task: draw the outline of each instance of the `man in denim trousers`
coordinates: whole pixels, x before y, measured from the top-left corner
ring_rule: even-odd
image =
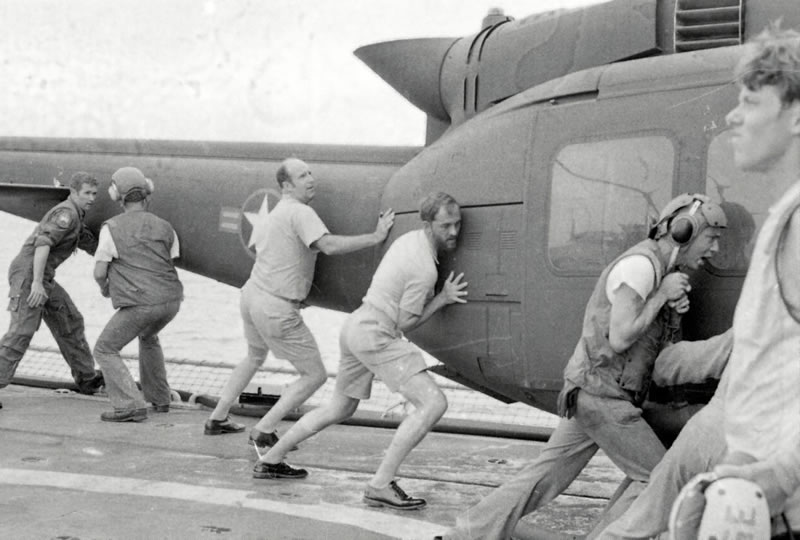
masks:
[[[168,412],[171,395],[158,334],[177,314],[183,297],[183,288],[172,261],[179,256],[179,245],[176,233],[168,222],[147,211],[147,205],[154,185],[140,170],[133,167],[123,167],[113,174],[109,195],[123,206],[124,212],[106,221],[100,231],[94,275],[104,297],[110,297],[116,312],[103,330],[95,346],[94,354],[105,374],[107,391],[114,411],[101,413],[101,420],[115,422],[142,421],[148,417],[145,401],[153,403],[155,412]],[[138,336],[139,343],[139,370],[144,399],[120,355],[121,349]]]

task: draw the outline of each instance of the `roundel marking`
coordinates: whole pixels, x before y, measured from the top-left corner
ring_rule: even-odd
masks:
[[[254,192],[247,198],[242,206],[239,230],[240,239],[243,246],[251,258],[255,259],[256,256],[255,249],[259,234],[270,212],[281,199],[281,194],[276,190],[263,188]]]

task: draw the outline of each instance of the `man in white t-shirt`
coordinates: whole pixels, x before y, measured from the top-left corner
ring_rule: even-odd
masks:
[[[536,510],[563,492],[600,448],[634,482],[643,485],[665,452],[662,442],[642,416],[641,406],[646,396],[657,355],[673,340],[679,324],[679,315],[689,309],[688,292],[690,288],[688,276],[677,269],[696,269],[717,252],[721,228],[726,226],[726,218],[720,207],[702,195],[684,194],[667,203],[648,239],[627,250],[603,271],[587,304],[581,337],[564,371],[565,385],[559,397],[560,422],[536,461],[474,506],[457,517],[456,524],[443,538],[492,540],[510,538],[522,517]],[[624,496],[633,497],[640,489],[626,489]],[[520,536],[531,532],[517,530]]]
[[[340,338],[341,357],[334,394],[329,403],[304,415],[255,466],[255,478],[304,478],[308,471],[294,468],[283,462],[286,453],[297,443],[308,438],[328,426],[343,421],[354,413],[361,399],[369,399],[373,377],[377,376],[393,391],[399,392],[414,405],[414,411],[402,421],[377,471],[366,487],[363,500],[370,506],[383,506],[400,510],[412,510],[425,506],[426,500],[408,496],[395,481],[396,473],[405,457],[425,436],[447,409],[446,398],[430,375],[420,350],[403,338],[403,333],[418,327],[447,305],[466,302],[466,282],[451,272],[439,294],[433,295],[437,274],[438,252],[455,250],[461,222],[460,208],[451,196],[441,192],[430,195],[421,203],[420,212],[423,228],[403,234],[389,248],[376,271],[362,304],[344,323]]]
[[[300,309],[311,288],[318,251],[328,255],[349,253],[377,245],[384,241],[394,222],[394,212],[390,209],[380,214],[375,231],[367,234],[348,236],[331,234],[309,203],[314,199],[316,182],[308,165],[300,159],[289,158],[282,163],[275,175],[283,196],[265,221],[253,231],[257,257],[249,279],[242,288],[240,305],[249,355],[236,366],[204,428],[205,435],[242,432],[245,427],[228,419],[229,409],[266,359],[269,349],[278,357],[290,361],[301,376],[283,390],[280,398],[250,431],[250,439],[258,448],[270,447],[277,442],[276,428],[284,416],[304,403],[326,380],[327,376],[316,341],[302,319]]]

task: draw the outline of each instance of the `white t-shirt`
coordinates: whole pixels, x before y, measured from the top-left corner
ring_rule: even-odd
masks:
[[[114,259],[119,258],[118,251],[108,228],[108,225],[104,224],[101,228],[98,239],[98,245],[95,254],[95,260],[98,262],[110,262]],[[170,252],[170,256],[174,259],[180,257],[180,248],[177,235],[173,229],[173,243]]]
[[[620,260],[612,269],[608,275],[606,283],[606,295],[609,301],[613,304],[615,292],[623,283],[627,285],[637,292],[642,299],[646,300],[653,290],[655,283],[656,273],[651,261],[646,255],[631,255]]]
[[[273,209],[261,225],[253,233],[257,257],[249,280],[262,289],[275,296],[285,299],[303,301],[308,294],[313,280],[315,264],[318,251],[310,246],[329,232],[327,228],[314,210],[309,206],[289,197],[284,197]]]
[[[435,254],[424,231],[420,229],[406,233],[398,238],[390,247],[381,261],[374,275],[370,286],[363,300],[384,313],[397,325],[400,309],[415,315],[421,315],[427,302],[431,299],[438,275],[437,271]]]

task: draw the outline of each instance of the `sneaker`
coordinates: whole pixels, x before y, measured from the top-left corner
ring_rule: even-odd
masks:
[[[368,484],[363,496],[363,500],[368,506],[375,507],[386,507],[401,510],[413,510],[422,508],[427,505],[425,499],[410,497],[403,491],[395,481],[391,481],[388,486],[382,489],[376,489]]]
[[[274,446],[279,440],[279,438],[275,432],[265,433],[253,428],[252,428],[250,432],[248,444],[253,444],[260,449],[262,449]],[[293,451],[297,450],[297,446],[295,446],[288,451]]]
[[[204,435],[216,435],[230,433],[239,433],[245,430],[245,426],[231,421],[229,417],[227,417],[223,420],[217,420],[211,419],[207,420],[204,426]]]
[[[147,409],[143,408],[137,409],[127,409],[113,410],[115,411],[101,413],[101,420],[111,422],[128,422],[126,421],[140,422],[147,419]]]
[[[301,479],[308,477],[308,472],[304,469],[296,469],[283,462],[276,464],[268,464],[259,460],[254,467],[253,477],[259,479],[276,479],[280,478],[287,479]]]

